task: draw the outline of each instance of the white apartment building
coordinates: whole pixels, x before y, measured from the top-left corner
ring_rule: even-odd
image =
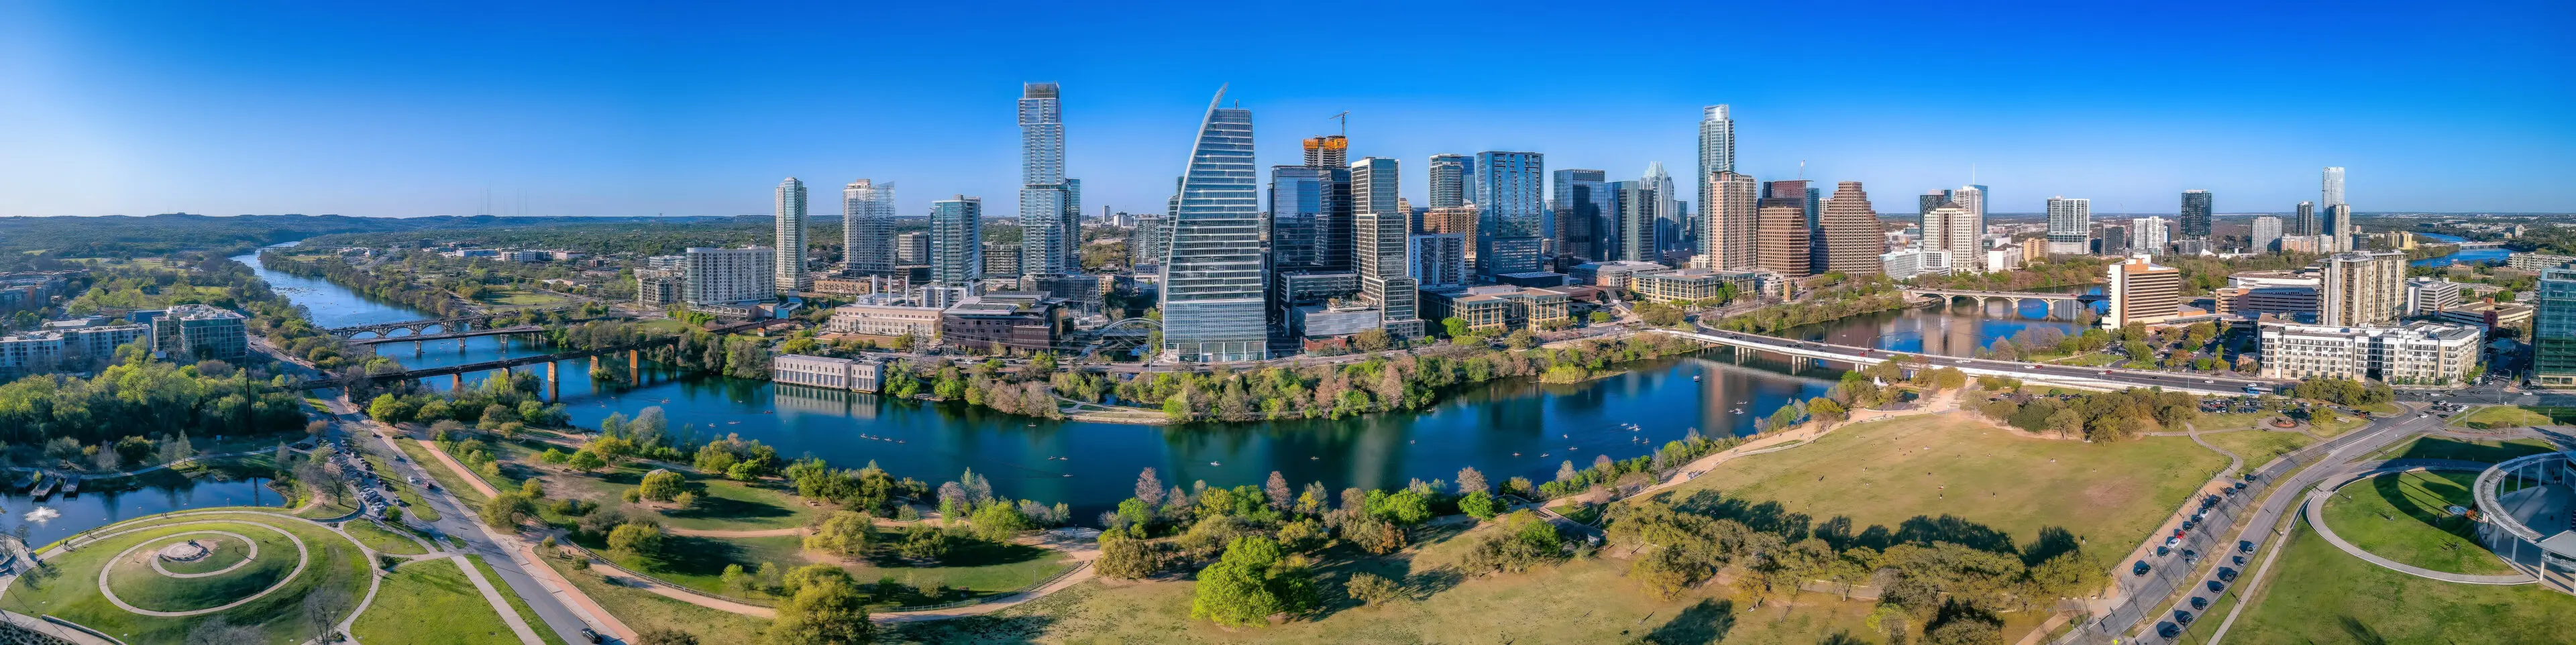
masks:
[[[2483,333],[2475,326],[2415,322],[2400,326],[2360,327],[2267,323],[2260,327],[2262,377],[2295,379],[2320,378],[2357,380],[2372,379],[2395,385],[2465,385],[2471,369],[2478,364]]]
[[[775,268],[775,250],[765,247],[752,246],[734,249],[699,247],[687,248],[684,299],[691,306],[733,305],[771,300],[776,295]]]
[[[1996,273],[2014,270],[2021,266],[2026,252],[2021,245],[2001,245],[1984,251],[1984,271],[1988,273]],[[2033,243],[2040,243],[2034,239]]]
[[[1880,255],[1882,269],[1890,279],[1902,280],[1925,274],[1945,274],[1951,271],[1950,252],[1938,250],[1903,249]]]
[[[2155,216],[2132,218],[2128,242],[2131,249],[2158,255],[2164,255],[2169,235],[2164,218]]]
[[[2460,306],[2463,301],[2460,284],[2430,277],[2416,277],[2407,279],[2405,289],[2405,316],[2423,316]]]

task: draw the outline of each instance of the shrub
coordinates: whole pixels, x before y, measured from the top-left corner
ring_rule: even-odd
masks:
[[[1347,596],[1366,605],[1372,605],[1402,597],[1404,592],[1400,586],[1386,578],[1368,573],[1355,573],[1344,582],[1344,589]]]

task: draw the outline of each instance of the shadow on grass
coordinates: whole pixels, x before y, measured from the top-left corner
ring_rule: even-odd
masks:
[[[1734,610],[1732,600],[1702,599],[1644,637],[1643,641],[1657,645],[1706,645],[1721,642],[1735,625]]]
[[[2466,517],[2448,513],[2447,506],[2473,506],[2474,499],[2470,488],[2446,477],[2434,475],[2412,480],[2400,474],[2375,476],[2370,483],[2373,491],[2395,509],[2413,519],[2463,538],[2476,540],[2473,525]],[[2427,500],[2438,500],[2438,506],[2427,506]]]
[[[1013,645],[1034,643],[1056,619],[1050,616],[1033,614],[1008,616],[981,615],[945,620],[896,623],[881,628],[881,642],[975,645]]]
[[[793,516],[793,510],[769,504],[723,497],[702,493],[695,506],[689,509],[675,509],[662,511],[663,515],[675,518],[721,520],[756,520]]]
[[[2494,463],[2528,455],[2552,452],[2551,448],[2536,445],[2516,443],[2500,443],[2492,444],[2441,437],[2422,437],[2393,458],[2442,459]]]
[[[1914,516],[1891,528],[1879,524],[1860,528],[1848,516],[1837,516],[1818,521],[1806,514],[1790,512],[1776,502],[1759,502],[1725,497],[1719,492],[1702,490],[1674,502],[1675,510],[1738,522],[1751,529],[1780,535],[1792,543],[1812,537],[1826,542],[1837,550],[1865,547],[1881,551],[1898,544],[1928,545],[1946,542],[1989,552],[2011,554],[2033,564],[2081,548],[2081,539],[2063,527],[2043,527],[2035,543],[2022,547],[2008,532],[1955,516]]]

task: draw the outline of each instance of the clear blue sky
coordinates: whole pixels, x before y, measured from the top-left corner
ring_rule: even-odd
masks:
[[[2576,3],[1989,3],[1936,6],[1925,3],[1440,3],[1379,10],[1378,3],[1203,2],[1116,7],[1058,2],[1017,9],[985,2],[610,4],[526,8],[519,3],[148,3],[0,0],[0,215],[319,213],[394,216],[477,213],[489,191],[495,214],[766,214],[772,185],[787,175],[807,180],[820,213],[837,213],[837,186],[859,176],[896,182],[907,215],[955,192],[984,197],[993,212],[1015,212],[1018,149],[1013,103],[1024,80],[1063,83],[1071,175],[1085,180],[1087,209],[1161,210],[1201,112],[1220,83],[1255,114],[1262,164],[1297,163],[1297,138],[1335,131],[1327,116],[1348,109],[1354,154],[1400,158],[1407,195],[1421,201],[1424,158],[1437,152],[1543,151],[1549,168],[1593,168],[1630,178],[1660,160],[1688,187],[1701,105],[1734,105],[1741,169],[1763,179],[1789,177],[1805,159],[1808,179],[1865,181],[1881,212],[1908,211],[1922,189],[1966,184],[1972,163],[2003,211],[2036,211],[2050,194],[2093,198],[2097,212],[2172,212],[2182,189],[2212,189],[2220,212],[2279,211],[2315,195],[2320,166],[2349,166],[2350,200],[2361,210],[2576,211]]]

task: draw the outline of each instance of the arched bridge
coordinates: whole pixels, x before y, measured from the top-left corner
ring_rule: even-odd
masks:
[[[331,335],[346,339],[361,334],[373,333],[380,338],[402,338],[407,340],[411,337],[425,335],[432,329],[439,330],[444,335],[468,331],[489,325],[490,321],[497,318],[497,313],[446,318],[401,321],[323,329]],[[393,332],[404,332],[403,336],[395,336]]]
[[[2053,310],[2061,303],[2070,305],[2105,300],[2106,296],[2092,294],[1995,291],[1960,289],[1938,289],[1908,288],[1901,291],[1909,298],[1937,298],[1946,303],[1959,298],[1973,299],[1981,307],[1991,301],[2000,300],[2008,302],[2017,307],[2027,301],[2039,301],[2045,303]]]

